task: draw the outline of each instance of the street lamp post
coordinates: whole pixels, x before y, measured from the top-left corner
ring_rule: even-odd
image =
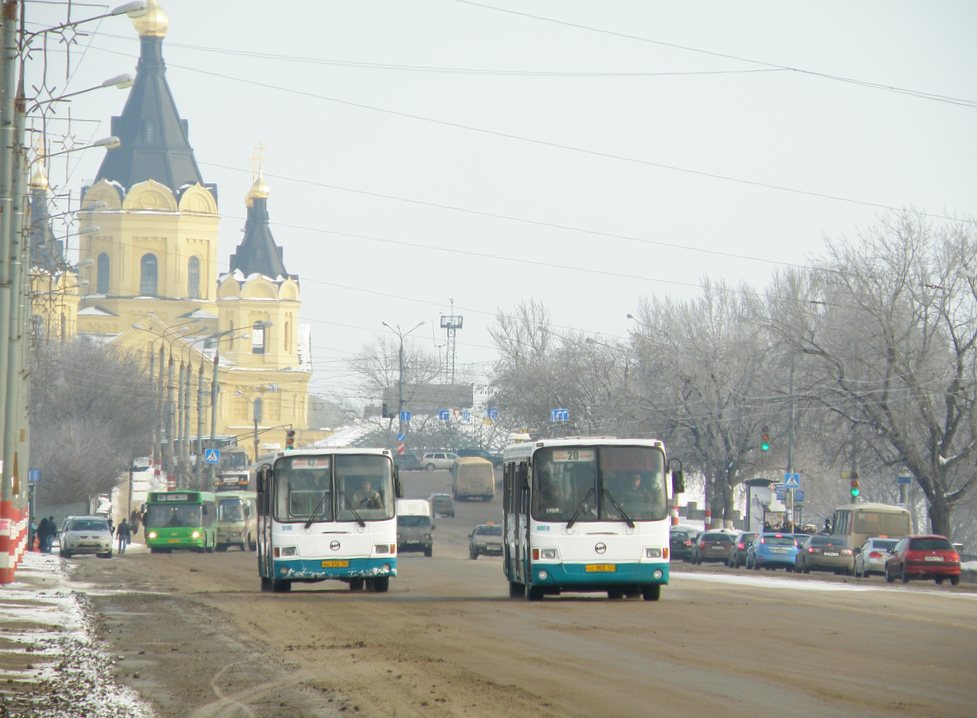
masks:
[[[398,399],[398,434],[403,436],[404,432],[403,410],[404,402],[404,339],[412,332],[424,324],[423,320],[405,332],[403,331],[398,323],[394,329],[394,327],[383,321],[382,325],[389,329],[397,335],[399,340],[399,378],[398,382],[399,386]]]
[[[211,426],[209,448],[214,449],[217,444],[216,433],[219,390],[218,377],[219,355],[219,344],[221,339],[236,332],[246,331],[241,337],[248,337],[247,328],[237,328],[223,331],[208,337],[215,341],[211,387]],[[208,479],[210,487],[214,487],[216,476],[216,464],[210,463],[208,473]],[[272,321],[263,320],[254,323],[251,328],[263,330],[272,326]]]

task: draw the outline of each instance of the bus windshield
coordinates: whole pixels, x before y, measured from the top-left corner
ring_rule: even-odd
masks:
[[[202,506],[198,504],[151,504],[147,505],[148,512],[145,525],[156,528],[198,527],[202,525]]]
[[[221,470],[231,470],[236,471],[247,470],[249,467],[249,462],[247,454],[243,451],[231,451],[222,454],[220,461],[220,466]]]
[[[234,498],[222,498],[218,499],[218,520],[224,522],[240,522],[244,521],[244,514],[242,500],[236,497]]]
[[[274,468],[274,515],[278,521],[362,521],[390,519],[394,516],[394,497],[391,461],[386,455],[303,455],[283,457],[276,462]]]
[[[581,447],[564,446],[544,448],[534,453],[532,518],[541,521],[577,522],[598,521],[635,521],[664,520],[668,514],[663,452],[653,447],[607,445]]]

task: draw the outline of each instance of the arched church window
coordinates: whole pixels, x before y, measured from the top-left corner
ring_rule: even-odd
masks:
[[[96,279],[96,293],[104,295],[108,294],[109,290],[109,280],[110,260],[108,254],[104,252],[98,255],[96,270],[97,274]]]
[[[188,297],[192,299],[200,298],[200,260],[196,257],[191,257],[188,261]]]
[[[146,254],[141,258],[140,265],[140,288],[139,292],[141,296],[157,296],[157,260],[154,254]]]

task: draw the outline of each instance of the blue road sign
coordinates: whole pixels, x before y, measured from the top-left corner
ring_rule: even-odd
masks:
[[[204,463],[211,464],[219,464],[220,458],[220,450],[213,448],[204,448]]]
[[[399,433],[396,438],[398,442],[404,442],[406,438],[406,434],[404,433]]]
[[[784,486],[787,488],[791,488],[796,489],[800,487],[800,473],[784,473]]]
[[[910,476],[899,476],[897,479],[897,484],[902,485],[908,485],[912,483],[912,480]]]
[[[462,420],[465,424],[466,423],[470,422],[471,416],[470,411],[467,410],[467,409],[462,412]]]
[[[400,411],[400,421],[406,423],[410,423],[412,415],[410,411]]]
[[[439,420],[444,421],[449,421],[450,417],[450,411],[446,409],[442,409],[438,411],[438,416]]]
[[[561,408],[555,408],[551,410],[551,422],[568,422],[569,418],[569,413],[567,409]]]
[[[41,473],[42,473],[40,468],[29,468],[28,475],[28,482],[31,484],[35,484],[39,482],[41,478]]]
[[[488,410],[488,417],[493,420],[496,420],[498,416],[498,409],[495,407],[490,407]]]
[[[805,494],[803,490],[798,489],[793,492],[793,499],[795,503],[804,503]]]

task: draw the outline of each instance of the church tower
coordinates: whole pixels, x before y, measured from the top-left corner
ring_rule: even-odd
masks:
[[[190,145],[188,123],[180,117],[165,75],[162,46],[168,27],[167,14],[152,0],[146,14],[133,20],[141,45],[136,77],[121,115],[112,118],[112,133],[121,139],[120,146],[107,152],[93,185],[83,190],[82,207],[89,209],[80,220],[82,230],[98,228],[82,235],[79,254],[84,265],[81,276],[86,282],[79,321],[80,333],[120,334],[151,311],[168,326],[196,317],[203,331],[216,325],[215,286],[211,278],[217,276],[218,210],[216,185],[204,183]]]
[[[301,429],[307,426],[308,386],[311,375],[308,344],[300,335],[298,322],[300,303],[299,276],[289,274],[284,265],[283,250],[275,241],[269,225],[268,200],[270,193],[258,167],[253,185],[245,198],[247,216],[243,239],[231,256],[229,272],[220,277],[217,293],[219,332],[229,332],[238,329],[248,334],[248,338],[229,341],[221,350],[221,356],[227,358],[231,366],[227,373],[229,382],[236,384],[235,399],[227,408],[229,427],[236,430],[258,423],[259,427],[290,426]]]

